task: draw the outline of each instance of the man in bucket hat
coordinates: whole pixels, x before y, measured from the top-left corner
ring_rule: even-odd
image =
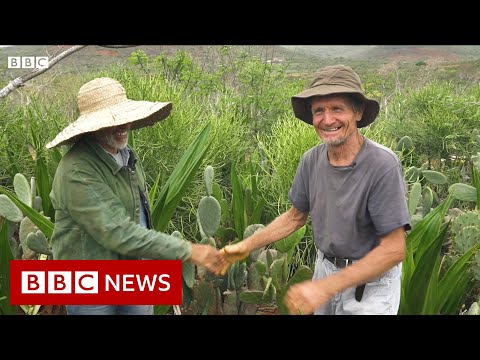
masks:
[[[128,99],[124,89],[118,81],[108,78],[97,78],[82,86],[78,93],[78,104],[81,116],[56,136],[46,147],[51,148],[66,144],[74,144],[61,160],[56,171],[50,196],[55,210],[55,226],[51,241],[55,259],[78,260],[117,260],[149,258],[154,259],[178,259],[213,269],[221,259],[217,250],[208,245],[194,244],[170,235],[152,230],[144,170],[136,152],[127,145],[129,131],[150,125],[167,118],[173,105],[169,102],[158,102],[136,101]],[[67,306],[67,313],[75,315],[102,315],[127,314],[134,315],[153,314],[153,305],[111,306],[107,305],[89,306]]]
[[[291,314],[396,314],[399,308],[400,294],[401,262],[405,255],[405,231],[410,229],[410,220],[406,202],[405,186],[401,163],[393,151],[364,137],[357,129],[372,124],[379,112],[378,102],[365,96],[359,76],[349,67],[340,65],[321,68],[308,89],[291,98],[295,116],[315,129],[322,143],[308,150],[303,156],[297,169],[289,194],[291,208],[278,217],[263,230],[236,244],[227,246],[220,251],[228,262],[220,272],[224,273],[230,264],[245,257],[252,251],[286,237],[304,225],[310,214],[317,250],[317,257],[313,279],[291,286],[286,294],[285,302]]]

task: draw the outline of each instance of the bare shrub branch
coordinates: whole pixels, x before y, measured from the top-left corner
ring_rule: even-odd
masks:
[[[0,90],[0,101],[4,98],[10,93],[16,89],[25,85],[26,82],[49,70],[56,64],[68,56],[84,48],[89,45],[75,45],[63,51],[57,55],[55,53],[53,57],[49,57],[49,68],[36,69],[28,73],[16,78],[11,81],[4,88]],[[112,48],[124,48],[133,47],[137,45],[101,45],[101,47]]]

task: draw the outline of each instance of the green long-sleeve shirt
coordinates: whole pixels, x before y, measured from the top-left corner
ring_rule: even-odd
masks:
[[[146,228],[139,224],[141,193],[144,200],[148,199],[145,183],[145,175],[141,164],[135,152],[130,148],[131,163],[137,162],[135,166],[121,166],[110,156],[92,138],[84,137],[75,144],[62,158],[56,171],[50,196],[55,211],[55,226],[51,241],[54,259],[78,260],[83,259],[179,259],[185,262],[191,255],[191,243],[167,234]],[[147,210],[149,203],[145,203]]]

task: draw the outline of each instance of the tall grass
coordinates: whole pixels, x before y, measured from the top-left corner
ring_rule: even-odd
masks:
[[[258,185],[259,189],[263,196],[266,203],[265,208],[266,215],[268,222],[272,220],[277,216],[287,210],[291,205],[288,199],[288,193],[292,183],[297,167],[304,152],[310,148],[318,145],[320,141],[313,127],[297,119],[290,115],[285,114],[277,123],[272,126],[271,134],[258,135],[259,147],[263,153],[264,161],[262,162],[263,168],[263,173],[260,181]],[[308,225],[306,235],[298,245],[297,249],[292,258],[293,266],[295,268],[299,265],[304,264],[310,267],[314,265],[313,261],[315,257],[315,247],[310,225]]]
[[[46,101],[36,96],[31,96],[26,106],[12,106],[12,102],[6,101],[4,104],[9,107],[8,111],[4,108],[0,106],[0,115],[5,122],[5,127],[0,128],[1,134],[0,152],[6,156],[0,157],[0,177],[8,178],[12,179],[17,172],[21,172],[28,177],[34,175],[35,162],[39,158],[50,159],[46,162],[49,173],[53,176],[59,159],[57,152],[48,152],[45,148],[45,144],[52,139],[59,130],[58,123],[63,123],[65,116],[65,105],[60,102],[52,102]]]
[[[384,124],[386,133],[398,140],[406,134],[412,138],[416,152],[425,156],[427,160],[445,159],[449,165],[455,165],[455,162],[451,160],[452,156],[462,159],[468,158],[477,144],[472,137],[472,130],[480,127],[480,108],[478,104],[478,95],[480,91],[480,85],[466,88],[449,83],[435,81],[423,87],[400,92],[393,96],[388,106],[389,110],[387,118],[381,115],[379,120]]]
[[[226,171],[226,167],[230,162],[241,161],[243,156],[256,144],[247,136],[248,126],[242,117],[238,116],[236,104],[231,98],[231,94],[226,90],[218,94],[215,105],[207,101],[204,97],[185,93],[178,84],[170,85],[165,78],[142,74],[132,75],[135,71],[123,69],[121,72],[117,70],[109,76],[117,78],[125,87],[129,98],[138,99],[145,98],[143,94],[151,94],[146,98],[151,101],[172,101],[173,109],[168,118],[151,127],[140,129],[135,132],[135,142],[136,148],[142,159],[150,185],[160,172],[161,179],[160,186],[166,180],[186,148],[190,145],[203,127],[209,122],[212,126],[212,143],[204,159],[204,164],[212,165],[220,176],[218,182],[226,186],[229,175]],[[204,194],[202,177],[200,172],[192,181],[191,186],[185,195],[185,200],[180,203],[177,214],[172,222],[171,231],[178,229],[190,238],[195,237],[198,230],[194,220],[197,203]],[[189,220],[184,222],[185,216]]]
[[[267,206],[273,214],[287,210],[289,208],[288,193],[301,157],[305,151],[314,146],[318,145],[320,141],[313,127],[291,116],[286,116],[275,124],[272,128],[271,134],[261,135],[258,138],[260,147],[264,152],[268,162],[265,169],[266,174],[259,185],[260,188],[265,195]]]

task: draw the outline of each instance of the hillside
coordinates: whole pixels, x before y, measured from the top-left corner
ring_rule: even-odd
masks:
[[[137,46],[133,47],[116,49],[97,46],[89,46],[64,59],[57,65],[59,68],[78,71],[125,62],[133,51],[140,49],[149,55],[154,55],[164,50],[161,46]],[[63,51],[72,45],[55,46],[51,45],[27,45],[15,46],[15,45],[0,49],[0,68],[6,69],[7,56],[53,56]],[[10,72],[16,72],[20,70],[9,69]]]
[[[396,60],[408,62],[432,59],[442,59],[446,61],[459,61],[476,59],[480,59],[480,46],[476,45],[467,46],[463,45],[438,45],[434,46],[414,45],[325,45],[300,45],[288,45],[282,47],[296,53],[323,59],[343,58],[353,60],[366,60],[389,61]]]
[[[271,45],[260,46],[234,45],[230,47],[234,53],[242,51],[259,56],[269,62],[288,65],[287,71],[293,76],[307,76],[322,66],[340,63],[354,67],[359,73],[372,72],[382,75],[396,70],[400,68],[406,69],[410,73],[417,71],[420,65],[424,65],[430,70],[442,73],[445,79],[457,75],[465,78],[480,79],[480,46],[476,45],[467,46],[463,45],[439,45],[435,46],[417,45]],[[214,64],[220,55],[216,50],[221,46],[199,45],[138,45],[126,48],[109,48],[91,45],[69,56],[55,66],[55,74],[76,74],[86,71],[97,70],[107,66],[125,63],[132,52],[140,50],[146,53],[151,59],[161,54],[171,55],[180,50],[188,51],[201,64]],[[7,56],[51,56],[67,49],[70,45],[57,46],[53,45],[14,45],[6,47],[0,47],[0,79],[3,83],[28,72],[24,69],[7,69]]]
[[[393,61],[408,62],[427,61],[431,59],[448,62],[454,62],[480,59],[480,46],[476,45],[469,46],[461,45],[416,46],[390,45],[282,45],[257,46],[235,45],[231,48],[244,50],[250,53],[255,53],[270,60],[303,62],[301,61],[330,60],[363,61],[372,61],[385,63]],[[181,49],[192,53],[195,58],[207,58],[211,52],[212,46],[204,45],[138,45],[127,48],[114,49],[91,45],[70,56],[61,62],[62,66],[79,70],[125,62],[133,51],[141,50],[150,56],[156,56],[161,53],[171,54]],[[0,69],[5,69],[7,56],[42,56],[55,54],[69,47],[70,45],[57,46],[53,45],[14,45],[8,47],[0,48]]]

